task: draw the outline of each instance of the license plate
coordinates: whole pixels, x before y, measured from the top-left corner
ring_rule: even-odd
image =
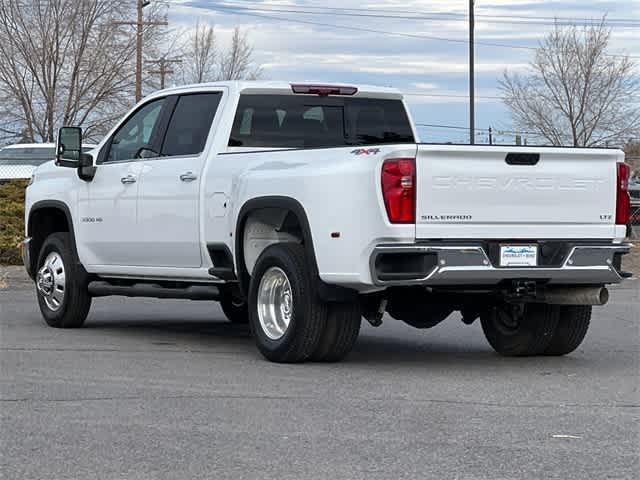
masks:
[[[537,266],[537,256],[538,252],[537,245],[500,245],[500,266],[506,267],[527,266]]]

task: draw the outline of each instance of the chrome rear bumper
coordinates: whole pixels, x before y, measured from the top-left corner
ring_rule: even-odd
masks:
[[[410,285],[442,286],[453,285],[495,285],[505,280],[535,280],[544,281],[550,284],[577,284],[594,285],[618,283],[624,279],[620,266],[620,256],[630,252],[631,244],[584,244],[568,246],[566,254],[558,265],[531,267],[500,267],[495,265],[483,246],[474,243],[450,245],[443,244],[379,245],[373,251],[370,261],[371,272],[374,283],[379,286]],[[394,264],[399,267],[400,271],[394,271]]]

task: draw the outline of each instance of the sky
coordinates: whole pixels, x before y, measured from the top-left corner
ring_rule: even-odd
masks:
[[[225,44],[235,26],[247,31],[254,48],[255,62],[262,65],[263,78],[273,80],[367,84],[396,87],[405,93],[422,141],[467,143],[468,139],[469,112],[468,39],[468,0],[268,0],[256,1],[170,0],[169,19],[174,26],[192,28],[197,21],[215,24],[219,41]],[[605,14],[612,29],[610,53],[637,56],[639,66],[636,70],[640,76],[640,0],[553,1],[515,0],[475,0],[476,26],[476,111],[477,143],[487,142],[489,126],[493,129],[495,142],[513,143],[515,136],[510,116],[499,97],[498,82],[504,71],[525,72],[538,43],[553,27],[553,19],[581,24],[599,20]]]

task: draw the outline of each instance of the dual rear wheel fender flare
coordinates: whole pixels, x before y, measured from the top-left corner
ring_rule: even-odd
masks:
[[[247,220],[251,213],[257,210],[270,208],[283,209],[290,211],[297,219],[301,229],[302,239],[305,257],[309,265],[314,276],[318,278],[318,270],[312,235],[309,222],[306,211],[298,201],[290,197],[280,196],[266,196],[251,199],[244,203],[239,212],[236,223],[235,236],[235,253],[236,273],[241,291],[246,295],[249,290],[249,285],[251,273],[247,269],[244,256],[243,235]]]

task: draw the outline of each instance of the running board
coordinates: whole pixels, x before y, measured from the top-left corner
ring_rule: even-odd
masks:
[[[92,297],[115,296],[138,297],[173,299],[206,300],[219,300],[221,295],[219,290],[216,286],[206,285],[194,285],[182,288],[170,288],[161,286],[157,284],[139,283],[127,286],[111,284],[105,281],[94,281],[89,283],[88,288],[88,292]]]

